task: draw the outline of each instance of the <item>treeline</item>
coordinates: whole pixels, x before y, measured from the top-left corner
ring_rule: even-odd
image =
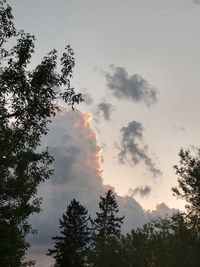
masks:
[[[115,199],[114,193],[109,189],[104,198],[103,196],[99,203],[99,212],[96,213],[96,218],[92,219],[88,214],[87,209],[74,199],[73,199],[68,207],[66,212],[59,221],[60,221],[61,236],[52,237],[55,241],[55,245],[54,249],[49,249],[48,255],[52,255],[56,261],[56,266],[90,266],[90,262],[96,264],[102,256],[103,251],[110,242],[120,237],[121,227],[124,217],[118,217],[118,205]]]
[[[68,207],[66,212],[60,220],[60,227],[61,231],[59,236],[53,237],[55,241],[55,245],[53,249],[49,249],[49,253],[47,255],[51,256],[55,259],[55,263],[54,267],[64,267],[68,266],[79,267],[89,266],[100,267],[162,267],[200,267],[200,219],[199,206],[196,202],[200,197],[200,190],[195,190],[194,181],[199,181],[199,176],[194,177],[195,173],[200,172],[200,162],[199,158],[195,160],[190,155],[188,151],[181,151],[180,153],[182,166],[180,168],[176,166],[177,171],[182,175],[182,179],[179,179],[179,188],[172,188],[176,195],[184,197],[188,196],[188,190],[190,190],[192,200],[195,197],[195,202],[189,201],[186,207],[188,211],[187,213],[179,213],[175,214],[171,217],[161,218],[146,224],[141,228],[136,229],[125,235],[121,234],[121,228],[124,218],[118,216],[118,205],[116,201],[114,193],[110,190],[105,194],[105,197],[100,196],[99,210],[96,214],[96,218],[92,219],[88,214],[87,209],[76,200],[74,198]],[[188,182],[184,175],[188,170],[192,176],[191,176]],[[192,162],[193,168],[188,169]]]

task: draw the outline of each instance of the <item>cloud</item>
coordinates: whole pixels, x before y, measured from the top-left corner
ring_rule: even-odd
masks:
[[[84,103],[88,105],[89,105],[93,104],[94,100],[93,99],[89,93],[86,92],[84,93],[83,94]]]
[[[134,74],[130,76],[129,77],[128,73],[125,68],[121,67],[117,67],[113,65],[110,65],[111,71],[113,72],[104,72],[104,76],[105,74],[107,88],[112,91],[113,95],[118,98],[121,99],[131,100],[135,102],[143,102],[149,107],[156,102],[157,102],[157,91],[154,87],[149,84],[149,82],[139,75],[138,74]]]
[[[200,4],[200,0],[194,0],[192,1],[196,4]]]
[[[161,204],[156,205],[156,209],[152,211],[148,211],[147,214],[148,219],[149,221],[157,219],[161,217],[170,217],[174,214],[178,213],[179,211],[178,209],[170,208],[164,203],[159,203]]]
[[[143,186],[145,187],[139,186],[141,187],[137,187],[134,189],[130,188],[132,189],[129,189],[129,192],[130,196],[134,197],[138,194],[142,197],[144,197],[150,194],[151,190],[151,187],[149,186]]]
[[[53,177],[40,186],[38,194],[43,198],[42,209],[42,213],[34,215],[31,219],[33,226],[38,229],[38,235],[29,235],[29,240],[32,246],[28,257],[38,261],[36,267],[44,267],[43,262],[49,262],[46,255],[48,248],[52,248],[52,242],[51,237],[58,234],[59,226],[59,219],[66,210],[67,206],[74,197],[85,205],[93,218],[97,210],[100,197],[111,187],[103,183],[103,171],[101,163],[102,153],[101,149],[97,141],[96,135],[91,126],[91,114],[83,113],[75,110],[74,112],[62,112],[55,118],[50,126],[50,131],[48,135],[43,141],[44,145],[48,146],[55,159],[54,164],[55,173]],[[120,215],[125,215],[123,227],[123,232],[127,232],[134,228],[140,226],[146,222],[146,213],[138,202],[133,198],[129,196],[123,197],[116,195],[117,200],[119,205]]]
[[[55,173],[52,179],[52,183],[58,184],[62,184],[66,182],[67,179],[69,181],[74,179],[74,173],[73,168],[74,170],[74,165],[76,158],[78,155],[80,151],[78,147],[74,145],[70,146],[67,149],[65,146],[53,147],[49,149],[50,154],[53,155],[55,160],[53,164],[53,168]]]
[[[36,267],[46,267],[50,266],[52,262],[52,258],[46,255],[48,249],[53,247],[52,237],[59,234],[59,219],[66,210],[67,206],[74,197],[86,207],[93,218],[98,210],[98,204],[101,196],[110,188],[114,190],[111,186],[103,184],[103,169],[101,164],[102,150],[98,144],[96,135],[91,126],[91,115],[87,113],[82,113],[76,110],[73,112],[64,111],[55,118],[50,126],[50,131],[47,137],[43,138],[43,144],[49,148],[55,159],[54,164],[55,173],[53,177],[40,186],[38,195],[43,197],[42,212],[31,217],[31,222],[38,231],[38,235],[30,235],[28,239],[31,244],[28,257],[36,261]],[[116,199],[119,205],[120,216],[125,215],[124,222],[122,228],[124,234],[131,231],[131,229],[139,227],[153,218],[160,213],[165,215],[165,212],[171,210],[164,204],[158,205],[155,211],[151,212],[146,212],[138,202],[133,197],[129,196],[122,197],[116,194]],[[144,187],[142,192],[149,191]]]
[[[173,129],[180,132],[185,133],[187,133],[186,128],[181,126],[174,126]]]
[[[98,120],[101,115],[102,115],[105,120],[110,121],[111,119],[111,114],[114,109],[113,105],[107,102],[100,102],[97,107],[97,111],[95,113],[96,120],[97,122],[100,120]]]
[[[143,133],[142,135],[143,128],[141,123],[136,121],[133,121],[129,123],[127,127],[122,127],[120,130],[122,136],[121,137],[121,141],[120,145],[116,145],[116,146],[119,150],[120,151],[118,155],[119,162],[123,164],[128,163],[136,165],[140,162],[143,162],[149,170],[154,176],[155,177],[159,175],[162,175],[161,171],[155,167],[155,165],[152,160],[147,154],[148,146],[143,143]]]

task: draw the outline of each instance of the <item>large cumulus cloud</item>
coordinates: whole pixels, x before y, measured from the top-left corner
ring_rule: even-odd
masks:
[[[51,237],[58,234],[59,226],[59,219],[66,210],[67,206],[74,197],[85,205],[93,218],[98,208],[99,197],[105,193],[111,186],[103,184],[103,173],[101,163],[101,149],[98,144],[96,136],[90,124],[91,116],[86,113],[82,113],[78,111],[70,112],[62,111],[54,120],[50,127],[50,132],[46,139],[43,140],[44,145],[48,146],[55,158],[54,165],[55,172],[53,177],[42,185],[39,190],[39,195],[43,198],[42,213],[32,216],[31,221],[38,230],[38,234],[29,237],[29,240],[32,245],[28,256],[37,261],[36,267],[50,267],[51,257],[45,256],[48,250],[52,245]],[[140,226],[147,222],[150,217],[133,197],[129,196],[123,197],[116,195],[116,198],[119,205],[120,215],[125,215],[125,218],[122,231],[125,233],[132,229]]]
[[[107,88],[111,91],[112,91],[113,95],[118,98],[121,99],[131,100],[135,102],[142,102],[146,104],[147,106],[151,106],[153,104],[157,101],[157,91],[153,86],[149,84],[149,82],[139,75],[137,74],[129,75],[125,68],[123,67],[118,67],[110,64],[111,72],[104,72],[105,75]]]
[[[30,257],[37,259],[41,262],[42,256],[38,254],[39,247],[45,258],[45,251],[52,246],[51,237],[57,234],[59,223],[59,219],[66,210],[67,206],[74,197],[88,208],[90,214],[94,217],[98,207],[99,197],[105,193],[110,186],[103,185],[101,159],[101,149],[98,145],[96,136],[90,124],[91,116],[86,113],[82,113],[78,111],[68,112],[64,111],[58,115],[50,126],[50,132],[46,139],[43,140],[44,145],[48,146],[55,159],[53,167],[55,171],[54,176],[40,187],[39,194],[43,198],[43,202],[42,206],[43,212],[38,215],[34,215],[31,219],[32,223],[38,230],[38,234],[28,237],[32,245]],[[123,231],[129,231],[132,227],[136,227],[142,224],[146,221],[146,216],[144,211],[140,204],[131,197],[123,197],[117,196],[120,211],[122,215],[125,215],[125,219]],[[37,267],[45,267],[38,263]]]

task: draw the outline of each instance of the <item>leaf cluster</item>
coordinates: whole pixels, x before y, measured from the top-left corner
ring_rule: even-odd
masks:
[[[35,68],[31,68],[31,59],[35,50],[35,37],[31,34],[15,28],[13,20],[12,10],[5,0],[0,0],[0,178],[0,236],[2,247],[0,251],[1,265],[18,267],[22,262],[27,246],[25,239],[26,235],[30,232],[34,232],[28,221],[29,216],[40,211],[41,199],[37,197],[37,190],[40,183],[51,177],[53,172],[51,165],[53,159],[49,153],[48,148],[41,150],[41,138],[48,133],[48,124],[53,116],[59,111],[59,101],[66,103],[73,108],[75,104],[83,101],[81,94],[76,94],[70,82],[75,62],[73,50],[67,45],[61,59],[58,58],[58,53],[55,49],[49,52]],[[15,256],[15,264],[11,261],[14,254]],[[19,245],[12,246],[13,240]],[[60,65],[62,70],[58,71]],[[3,233],[8,233],[7,237]],[[12,232],[13,236],[8,234]]]

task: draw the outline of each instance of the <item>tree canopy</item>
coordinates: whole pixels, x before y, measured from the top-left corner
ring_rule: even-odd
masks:
[[[180,166],[176,165],[177,166],[174,166],[177,175],[179,176],[178,181],[178,186],[172,188],[173,194],[178,198],[180,198],[186,201],[186,203],[187,217],[191,219],[191,223],[195,226],[200,228],[200,149],[198,149],[197,155],[193,156],[191,152],[189,150],[185,150],[181,149],[179,153],[180,159]]]
[[[30,68],[31,59],[34,52],[35,44],[35,36],[15,28],[13,20],[12,10],[5,0],[0,0],[0,178],[0,225],[1,231],[0,235],[1,243],[1,266],[20,266],[23,256],[28,245],[25,240],[25,235],[31,231],[31,227],[28,221],[29,216],[40,211],[40,207],[41,199],[36,196],[38,185],[50,177],[53,172],[51,165],[53,159],[49,154],[48,149],[38,149],[42,136],[48,134],[48,123],[59,109],[57,104],[59,99],[68,104],[73,108],[74,104],[83,100],[81,94],[76,94],[74,90],[71,86],[70,80],[75,63],[73,50],[68,44],[59,60],[56,49],[49,52],[34,69]],[[14,45],[8,49],[9,40]],[[13,255],[15,255],[15,263],[12,262]],[[60,73],[58,70],[58,64],[60,67]],[[7,231],[8,235],[4,236]]]
[[[118,204],[115,198],[114,192],[112,190],[108,190],[105,195],[105,197],[101,196],[100,197],[99,208],[99,212],[96,212],[96,217],[93,222],[95,234],[95,237],[106,238],[106,237],[119,236],[121,231],[121,226],[123,222],[124,217],[121,217],[117,216],[119,211],[118,206]]]
[[[61,267],[71,266],[76,267],[80,267],[85,266],[86,258],[86,254],[90,240],[90,233],[88,224],[90,220],[89,215],[88,217],[88,212],[84,206],[82,206],[77,200],[73,199],[68,207],[66,212],[59,221],[60,222],[61,236],[52,237],[54,241],[55,239],[55,244],[54,249],[49,249],[49,253],[46,255],[52,255],[56,262],[56,266]]]

